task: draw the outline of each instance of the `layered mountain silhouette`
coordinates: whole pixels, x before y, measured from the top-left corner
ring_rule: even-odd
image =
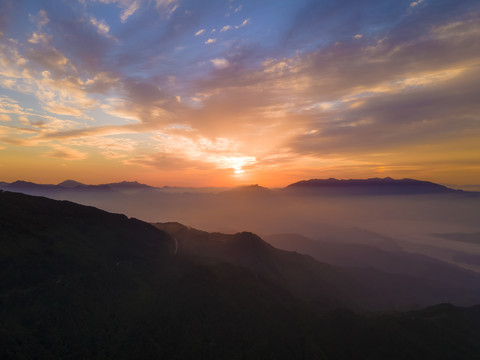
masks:
[[[0,188],[7,191],[17,192],[34,195],[45,196],[56,196],[60,195],[90,192],[95,193],[102,193],[111,194],[115,192],[127,192],[138,191],[155,188],[141,183],[124,181],[116,183],[112,183],[96,185],[87,185],[74,180],[66,180],[58,184],[38,184],[21,180],[10,183],[0,183]]]
[[[243,186],[223,191],[220,194],[229,195],[265,196],[280,192],[292,195],[313,195],[317,194],[326,195],[396,195],[433,194],[464,193],[472,194],[476,193],[452,189],[442,185],[426,181],[411,179],[394,179],[387,177],[385,178],[353,179],[344,180],[336,178],[303,180],[289,185],[282,189],[273,190],[257,185]],[[129,191],[150,190],[154,189],[162,191],[179,193],[184,192],[198,192],[193,188],[154,187],[134,181],[125,181],[96,185],[88,185],[72,180],[66,180],[56,185],[50,184],[38,184],[19,180],[12,183],[0,182],[0,188],[9,191],[41,194],[43,192],[48,193],[65,191],[66,189],[73,190],[99,190]],[[215,188],[198,188],[203,193],[216,193]]]
[[[158,358],[181,359],[201,358],[222,359],[290,359],[294,358],[385,359],[475,359],[480,351],[480,307],[461,308],[446,304],[437,305],[416,311],[374,314],[362,312],[366,306],[379,306],[370,297],[388,296],[375,289],[382,281],[412,292],[418,291],[406,277],[375,272],[363,281],[347,270],[321,263],[307,256],[274,248],[252,233],[244,232],[231,235],[204,232],[173,223],[152,225],[132,218],[65,201],[58,201],[0,190],[0,358],[5,359],[32,358],[43,359],[60,358],[83,359],[88,358],[145,359]]]
[[[478,274],[422,255],[387,251],[371,246],[355,244],[318,243],[313,241],[306,243],[289,237],[290,244],[279,240],[279,236],[267,238],[278,247],[298,252],[284,251],[272,246],[254,234],[246,232],[231,235],[201,231],[176,223],[154,223],[155,226],[167,232],[177,239],[179,246],[179,252],[202,258],[209,262],[229,263],[249,269],[278,285],[284,287],[304,301],[314,304],[319,310],[335,306],[344,306],[352,308],[373,310],[425,306],[432,303],[449,302],[466,305],[480,302],[480,278]],[[318,262],[306,254],[310,255],[323,262]],[[342,266],[342,268],[329,265],[330,264]]]
[[[355,268],[358,274],[359,269],[371,268],[392,274],[402,274],[424,280],[431,286],[454,288],[458,286],[464,286],[471,291],[472,295],[478,291],[480,282],[480,274],[434,258],[420,254],[408,252],[390,247],[386,248],[365,244],[323,240],[313,240],[297,234],[278,234],[263,237],[265,240],[277,248],[309,255],[322,262],[342,267]]]
[[[58,184],[59,187],[68,188],[73,188],[85,186],[85,184],[83,184],[77,181],[73,180],[66,180]]]
[[[442,233],[434,234],[435,236],[449,240],[459,242],[469,243],[476,244],[480,245],[480,232],[475,232],[477,233]]]

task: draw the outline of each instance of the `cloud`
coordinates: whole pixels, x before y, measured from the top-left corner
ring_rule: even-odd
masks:
[[[387,6],[378,1],[368,0],[364,3],[342,0],[331,2],[305,1],[291,6],[280,29],[273,24],[271,33],[260,34],[255,27],[262,25],[260,19],[250,22],[250,12],[223,28],[212,22],[212,8],[195,1],[163,1],[101,0],[116,9],[123,19],[104,18],[89,1],[75,7],[74,2],[62,2],[32,17],[33,23],[13,39],[9,29],[0,25],[5,34],[0,41],[0,84],[14,98],[0,97],[0,114],[12,120],[1,123],[10,140],[16,137],[19,143],[51,145],[59,142],[71,149],[95,148],[107,158],[129,161],[133,158],[159,167],[179,161],[190,169],[196,161],[208,170],[225,169],[273,168],[298,162],[307,169],[312,163],[333,166],[325,158],[364,168],[376,167],[380,162],[358,164],[350,160],[366,153],[389,153],[398,148],[409,149],[423,142],[431,146],[447,139],[463,139],[479,131],[476,100],[480,55],[478,15],[463,3],[446,1],[438,4],[435,12],[405,10],[411,2],[392,2]],[[143,139],[125,149],[114,146],[128,138]],[[208,48],[193,39],[191,34],[205,36],[204,44],[220,43]],[[217,38],[205,37],[213,25],[217,26]],[[248,25],[252,27],[252,32],[232,31]],[[12,98],[32,100],[28,105]],[[228,39],[220,39],[228,29]],[[19,116],[27,117],[23,125]],[[228,10],[234,18],[232,5]]]
[[[111,35],[109,34],[110,30],[110,28],[106,22],[102,19],[103,20],[97,20],[94,16],[90,17],[90,23],[96,28],[98,33],[105,36],[110,37]]]
[[[376,151],[401,146],[407,148],[424,142],[431,144],[453,138],[461,138],[480,132],[478,118],[479,108],[472,96],[480,91],[477,85],[480,72],[480,47],[472,40],[477,36],[478,26],[468,19],[457,24],[449,23],[432,27],[425,33],[409,39],[383,38],[368,41],[364,44],[347,42],[287,58],[265,60],[261,68],[243,67],[237,61],[219,74],[211,73],[196,84],[197,97],[202,104],[200,108],[187,112],[191,127],[211,136],[226,135],[251,144],[251,149],[242,149],[241,153],[250,154],[258,141],[265,140],[258,160],[283,146],[297,157],[353,156],[358,152]],[[263,134],[255,134],[260,128]]]
[[[84,149],[89,148],[98,152],[106,158],[111,160],[122,159],[126,159],[134,156],[139,143],[136,141],[124,136],[106,135],[107,136],[95,135],[91,135],[80,138],[66,139],[61,143],[71,146],[80,147]]]
[[[224,58],[218,58],[210,60],[211,62],[216,68],[221,69],[225,68],[225,67],[229,66],[229,61]]]
[[[250,19],[246,19],[239,25],[234,27],[237,29],[241,28],[249,24],[250,23]]]
[[[49,39],[47,35],[43,33],[33,32],[31,37],[28,40],[29,43],[35,44],[42,43],[47,44],[49,41]]]
[[[25,115],[30,113],[25,109],[15,100],[11,98],[4,95],[0,95],[0,114],[3,114],[7,116],[6,114],[10,114]]]
[[[111,73],[98,73],[92,79],[82,80],[79,74],[78,69],[66,56],[51,43],[51,37],[37,34],[34,41],[29,41],[27,46],[13,42],[0,44],[2,51],[0,58],[0,84],[10,89],[24,93],[35,95],[45,110],[55,114],[85,117],[85,111],[93,107],[96,101],[89,96],[89,92],[97,92],[106,91],[117,83],[118,79]]]
[[[50,22],[47,12],[43,9],[36,14],[38,15],[31,15],[30,13],[29,17],[31,21],[37,24],[38,30],[41,30],[44,26]]]
[[[137,1],[133,1],[125,7],[120,17],[122,22],[126,22],[127,19],[135,13],[138,9],[140,5],[141,4]]]
[[[110,90],[114,89],[118,89],[122,87],[120,79],[118,75],[112,72],[101,72],[96,74],[93,78],[88,79],[83,83],[85,91],[89,93],[94,93],[107,94]]]
[[[146,154],[138,155],[123,161],[126,165],[138,165],[157,170],[162,170],[166,172],[188,170],[198,170],[203,171],[208,170],[212,170],[212,165],[193,160],[189,160],[185,158],[180,157],[164,153],[156,153],[152,154]]]
[[[72,161],[77,160],[82,160],[86,158],[87,154],[75,149],[71,148],[61,145],[52,145],[52,150],[47,152],[43,154],[45,157],[56,158],[64,160]]]
[[[36,140],[41,141],[61,140],[62,141],[73,139],[79,139],[94,136],[101,136],[125,134],[135,134],[153,129],[139,124],[128,124],[130,125],[114,126],[81,127],[64,130],[43,132],[35,138]]]
[[[173,14],[178,7],[179,5],[179,0],[156,0],[156,2],[157,8],[161,9],[165,15],[166,14],[169,17]]]
[[[59,119],[55,117],[36,112],[31,109],[25,109],[14,100],[5,96],[0,96],[0,118],[4,121],[9,121],[14,122],[14,120],[15,116],[22,125],[40,127],[45,132],[57,131],[74,128],[77,124],[72,121]],[[24,132],[33,133],[39,133],[39,129],[23,128],[13,126],[9,126],[8,129]],[[11,118],[13,114],[14,118]]]
[[[424,0],[417,0],[419,1],[415,1],[411,3],[410,2],[410,7],[414,7],[422,3]]]
[[[121,15],[120,13],[120,18],[123,23],[125,23],[127,19],[133,15],[140,7],[142,2],[142,0],[95,0],[106,4],[110,4],[114,3],[118,5],[122,10]]]
[[[194,133],[184,133],[184,135],[164,130],[165,131],[158,132],[152,137],[157,143],[155,148],[165,154],[169,154],[177,158],[208,164],[212,164],[218,169],[233,169],[238,174],[244,171],[243,168],[256,163],[256,157],[245,155],[240,151],[240,144],[232,139],[218,137],[213,139],[197,135]]]
[[[320,117],[312,117],[310,127],[316,126],[319,131],[298,135],[291,145],[296,150],[305,153],[327,154],[332,153],[351,153],[359,151],[382,149],[400,146],[411,146],[415,144],[443,141],[447,139],[467,137],[480,131],[475,115],[480,109],[471,95],[480,91],[479,80],[480,67],[477,66],[459,73],[455,76],[409,88],[408,86],[372,94],[364,98],[360,105],[354,107],[344,106],[330,112],[323,122]]]
[[[20,122],[21,123],[24,125],[29,125],[30,123],[29,119],[25,116],[19,116],[18,119]]]
[[[101,71],[107,71],[103,66],[103,61],[107,53],[112,50],[115,46],[120,46],[120,42],[110,32],[110,27],[104,20],[97,16],[87,13],[85,9],[80,9],[71,2],[58,5],[58,8],[50,9],[49,13],[50,21],[47,26],[44,27],[42,31],[48,34],[50,40],[49,47],[57,49],[60,52],[78,69],[85,71],[90,74]],[[112,72],[112,64],[107,68]],[[42,50],[40,47],[35,50]]]

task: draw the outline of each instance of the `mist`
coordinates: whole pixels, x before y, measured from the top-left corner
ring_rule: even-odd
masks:
[[[217,192],[191,189],[185,191],[151,188],[151,189],[89,193],[63,192],[49,196],[92,206],[115,213],[121,213],[149,222],[177,222],[199,229],[211,232],[234,233],[242,231],[249,231],[264,236],[276,234],[295,234],[322,241],[365,244],[387,249],[396,249],[428,255],[480,272],[480,265],[473,261],[463,261],[463,254],[480,255],[480,243],[461,241],[451,238],[447,234],[474,234],[480,231],[478,212],[480,208],[480,197],[470,193],[425,194],[407,195],[307,195],[291,194],[282,190],[273,190],[255,186]]]

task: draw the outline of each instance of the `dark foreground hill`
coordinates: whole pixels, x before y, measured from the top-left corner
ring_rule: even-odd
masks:
[[[176,252],[175,240],[168,234],[146,223],[89,207],[19,194],[0,191],[0,359],[11,359],[245,359],[476,359],[480,350],[480,307],[460,308],[449,305],[439,305],[415,312],[384,314],[357,314],[345,309],[319,314],[297,299],[289,291],[246,267],[218,261],[207,262],[192,255],[184,256]],[[248,249],[252,249],[251,244],[240,244]],[[257,243],[257,238],[252,236],[251,241]]]

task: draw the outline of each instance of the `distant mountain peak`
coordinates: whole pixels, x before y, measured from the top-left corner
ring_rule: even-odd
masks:
[[[74,188],[80,186],[85,186],[85,185],[77,181],[73,180],[66,180],[56,185],[65,188]]]
[[[244,231],[244,232],[237,233],[232,236],[232,242],[231,244],[236,253],[250,254],[251,255],[255,254],[257,255],[262,254],[265,249],[271,246],[267,243],[257,235],[253,233]]]
[[[323,191],[327,194],[329,193],[334,194],[356,194],[360,195],[365,194],[372,195],[379,194],[421,194],[444,193],[455,192],[456,190],[431,182],[406,178],[402,179],[394,179],[389,176],[384,178],[352,179],[337,179],[333,178],[325,179],[316,179],[304,180],[288,185],[284,190],[295,191],[299,191],[303,192],[308,191],[309,193]]]
[[[249,185],[239,186],[228,190],[221,193],[226,194],[236,195],[238,194],[247,195],[254,195],[256,196],[265,194],[266,195],[271,194],[272,190],[257,184],[253,184],[255,185]]]
[[[35,183],[22,180],[17,180],[13,182],[9,185],[38,185]]]
[[[140,183],[137,181],[124,181],[113,183],[104,184],[114,189],[121,189],[126,190],[143,189],[152,188],[151,186],[144,184]]]

